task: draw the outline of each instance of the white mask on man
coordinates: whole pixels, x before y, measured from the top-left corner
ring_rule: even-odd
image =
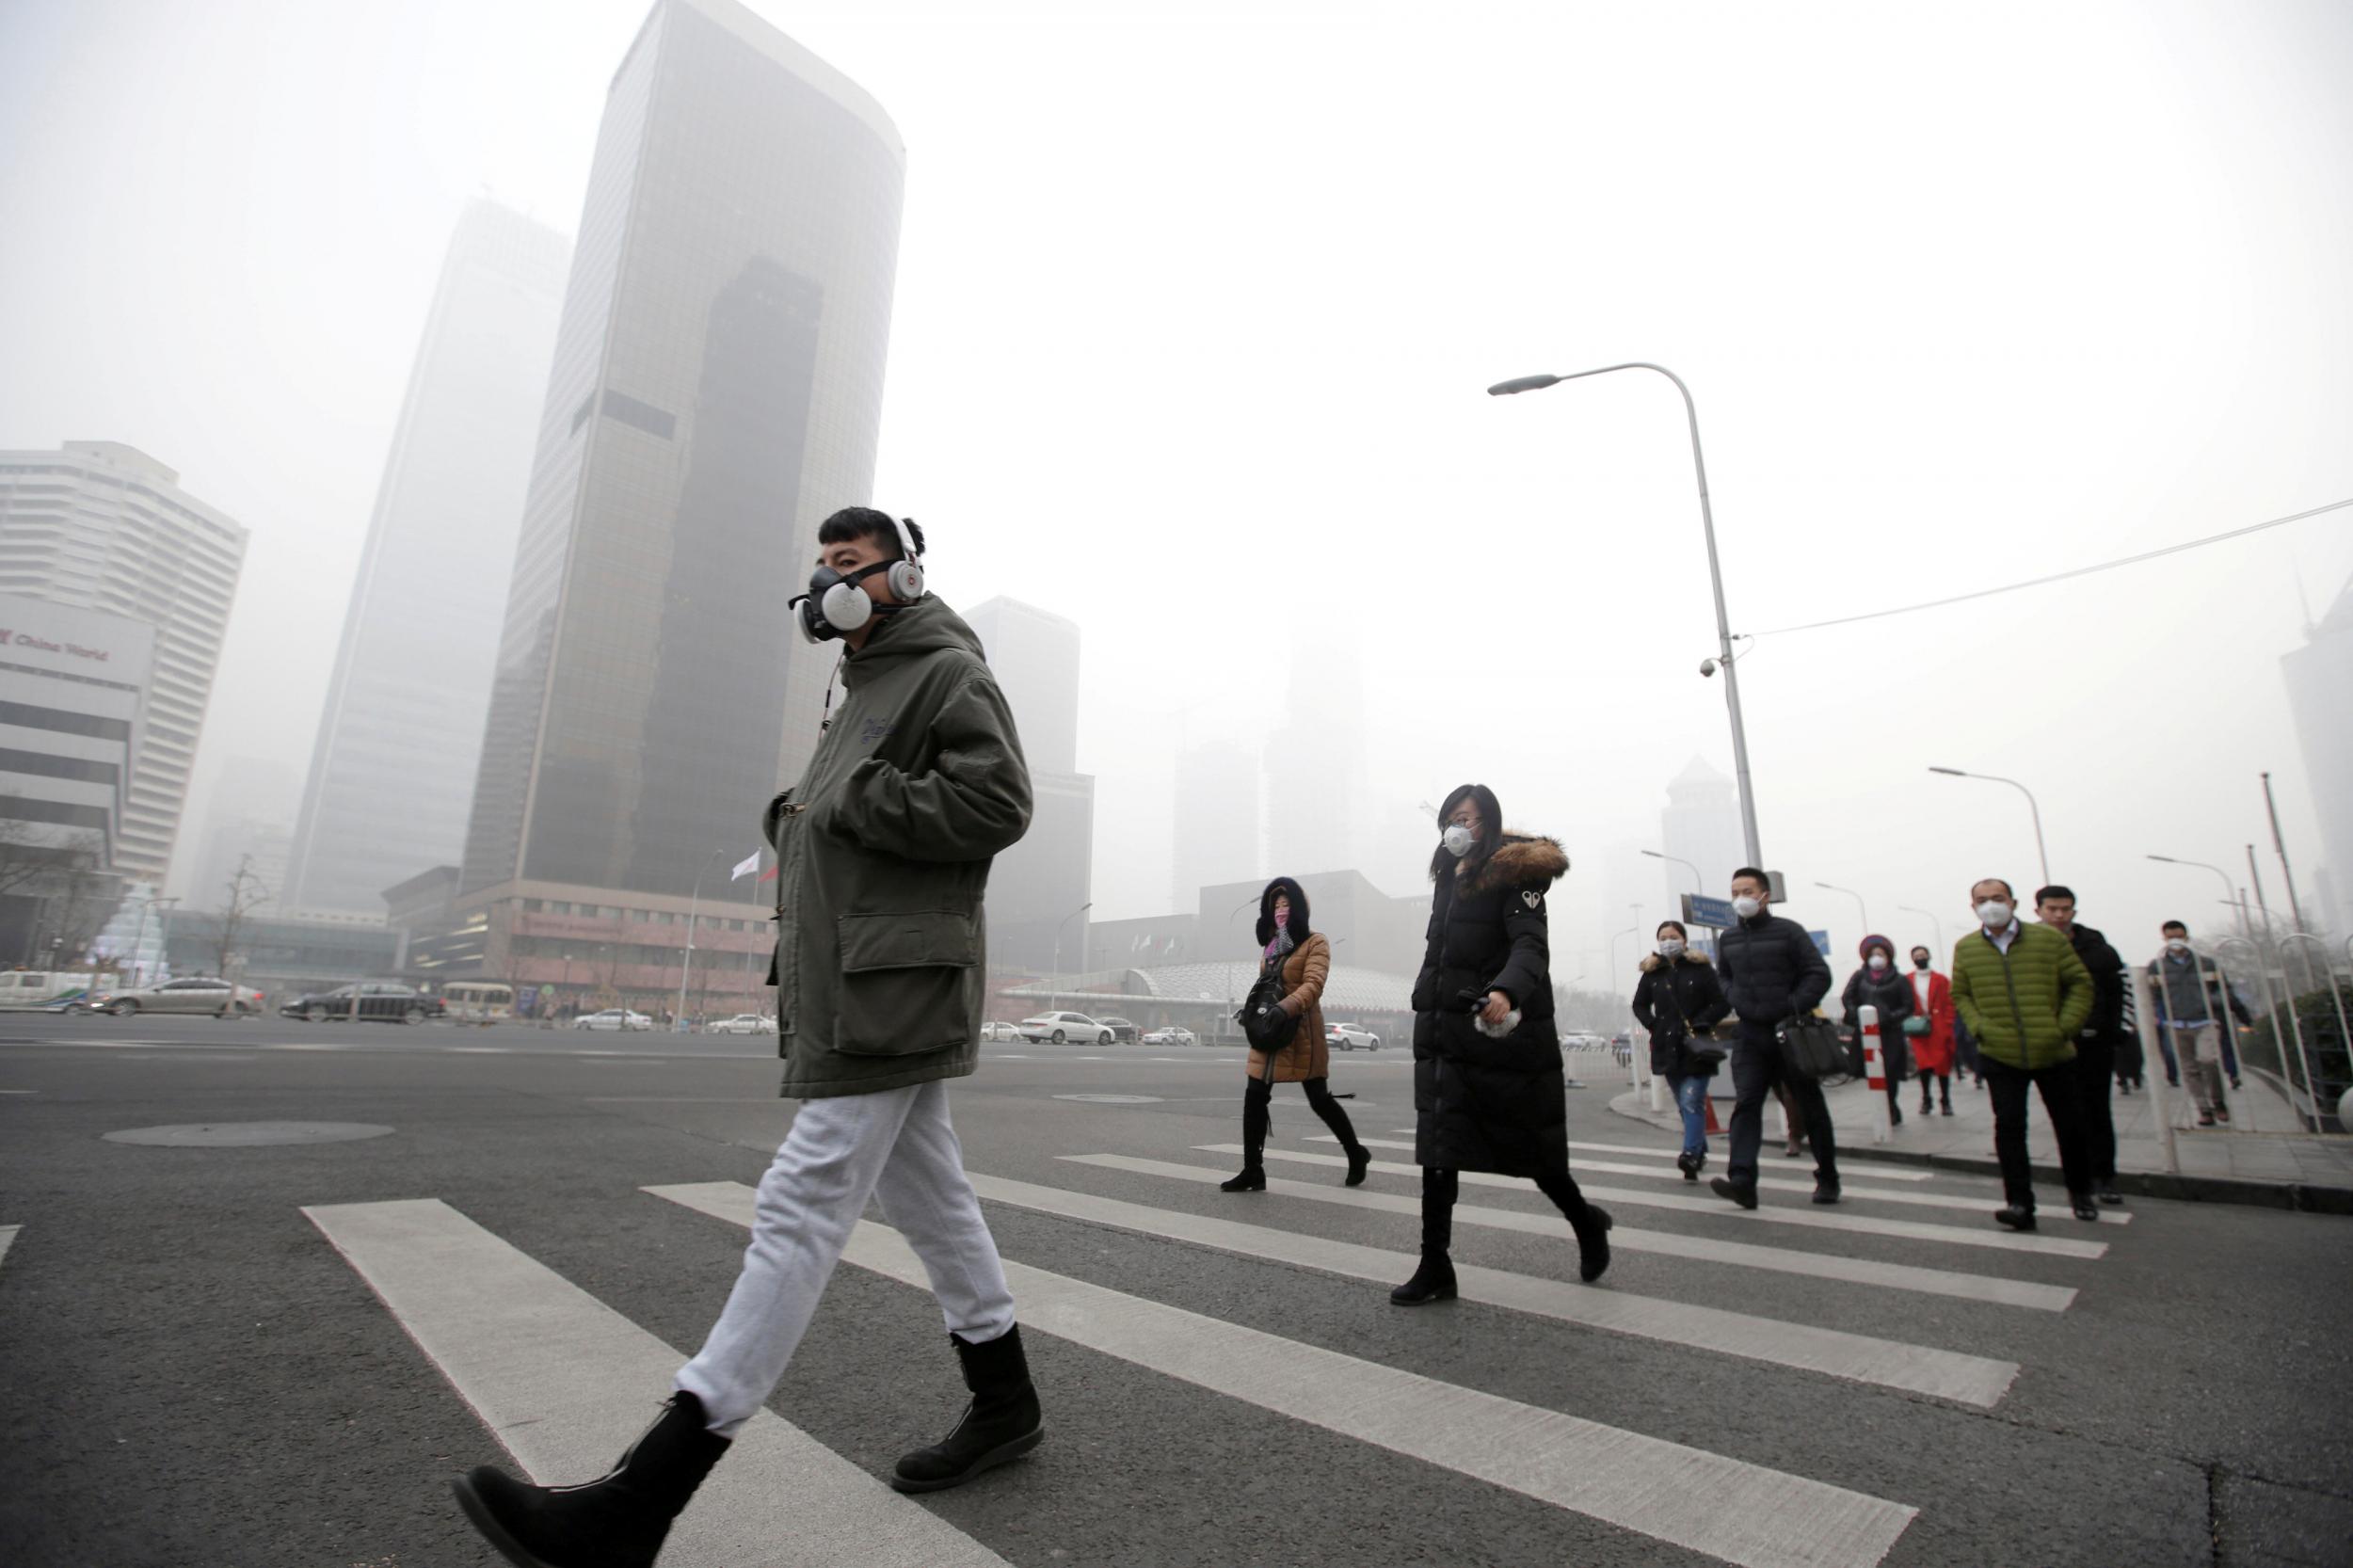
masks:
[[[1975,912],[1983,926],[1989,930],[2001,930],[2010,922],[2013,911],[2009,904],[1998,899],[1989,899],[1977,904]]]
[[[2168,952],[2176,956],[2185,955],[2191,952],[2191,945],[2186,938],[2168,938],[2165,945]]]
[[[1732,906],[1737,915],[1743,920],[1754,918],[1763,907],[1762,902],[1753,895],[1737,895],[1732,901]]]

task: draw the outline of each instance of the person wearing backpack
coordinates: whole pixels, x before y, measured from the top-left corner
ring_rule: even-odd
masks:
[[[1649,1035],[1652,1072],[1666,1080],[1681,1115],[1684,1143],[1676,1163],[1688,1182],[1694,1182],[1706,1163],[1705,1100],[1709,1084],[1726,1052],[1709,1042],[1708,1034],[1731,1011],[1709,959],[1689,950],[1686,929],[1679,921],[1667,920],[1657,929],[1657,952],[1642,959],[1641,979],[1632,1000],[1632,1013]]]
[[[1295,880],[1278,875],[1263,889],[1257,935],[1261,950],[1261,973],[1246,1009],[1245,1031],[1253,1039],[1246,1074],[1243,1117],[1244,1165],[1240,1174],[1221,1184],[1222,1192],[1264,1192],[1263,1148],[1271,1127],[1271,1097],[1275,1082],[1300,1082],[1311,1108],[1337,1137],[1349,1160],[1345,1186],[1363,1184],[1371,1156],[1357,1139],[1348,1114],[1329,1091],[1329,1046],[1320,1002],[1329,976],[1331,947],[1324,935],[1311,931],[1307,895]]]
[[[1568,868],[1568,857],[1553,839],[1505,831],[1497,796],[1484,785],[1466,784],[1450,792],[1437,816],[1443,838],[1431,865],[1434,885],[1424,962],[1414,985],[1416,1162],[1422,1167],[1421,1247],[1417,1272],[1390,1293],[1393,1304],[1409,1306],[1453,1299],[1458,1291],[1449,1248],[1460,1171],[1470,1170],[1530,1178],[1566,1217],[1578,1241],[1580,1276],[1590,1283],[1609,1267],[1610,1215],[1586,1201],[1568,1169],[1564,1070],[1555,1022],[1548,953],[1547,890]]]

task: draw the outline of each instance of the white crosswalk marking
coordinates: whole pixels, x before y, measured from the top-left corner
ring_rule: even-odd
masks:
[[[1442,1382],[1008,1261],[1005,1269],[1025,1326],[1285,1416],[1662,1541],[1752,1568],[1866,1568],[1881,1561],[1917,1513],[1912,1507]],[[895,1230],[864,1222],[852,1234],[843,1260],[919,1288],[928,1288],[923,1268]],[[745,1227],[751,1222],[754,1192],[740,1183],[706,1183],[645,1190]]]
[[[1819,1208],[1800,1208],[1768,1206],[1745,1211],[1721,1199],[1579,1183],[1587,1195],[1597,1200],[1706,1214],[1741,1222],[1776,1224],[2076,1258],[2097,1258],[2105,1255],[2105,1243],[2031,1233],[2024,1235],[1845,1213]],[[1264,1152],[1264,1159],[1345,1168],[1346,1157],[1269,1147]],[[1493,1186],[1533,1192],[1532,1185],[1524,1179],[1466,1171],[1459,1177],[1464,1184]],[[1419,1176],[1419,1165],[1375,1160],[1369,1168],[1385,1175]],[[1237,1156],[1243,1152],[1240,1144],[1195,1145],[1197,1151]]]
[[[302,1210],[376,1292],[405,1329],[520,1464],[541,1482],[575,1483],[599,1477],[653,1418],[683,1355],[437,1199],[316,1207]],[[664,1568],[828,1568],[844,1563],[908,1568],[1009,1568],[1004,1560],[765,1410],[753,1417],[676,1528],[661,1558]]]
[[[10,1246],[22,1227],[21,1225],[0,1226],[0,1262],[4,1262]]]
[[[1929,1181],[1947,1173],[1902,1168],[1881,1162],[1860,1160],[1849,1162],[1857,1168],[1842,1164],[1841,1180],[1856,1179],[1917,1183]],[[1571,1151],[1643,1156],[1672,1160],[1679,1150],[1673,1146],[1628,1145],[1571,1140],[1568,1144]],[[1711,1155],[1720,1162],[1724,1151],[1724,1137],[1720,1134],[1711,1137]],[[1409,1135],[1417,1131],[1414,1127],[1390,1128],[1397,1135]],[[1324,1134],[1321,1141],[1337,1141]],[[1411,1147],[1411,1144],[1401,1145],[1384,1145]]]
[[[1962,1211],[1987,1217],[1996,1206],[1990,1196],[1873,1190],[1845,1181],[1847,1171],[1841,1168],[1842,1185],[1846,1199]],[[1681,1173],[1673,1168],[1634,1163],[1584,1160],[1575,1163],[1571,1172],[1582,1180],[1584,1172],[1634,1176],[1663,1181],[1681,1182]],[[1762,1190],[1812,1194],[1814,1181],[1760,1176],[1757,1186]],[[1387,1139],[1360,1138],[1367,1147],[1412,1152],[1413,1143]],[[2104,1213],[2104,1222],[2121,1224],[2131,1223],[2130,1212],[2113,1208]],[[1309,1137],[1308,1142],[1337,1144],[1336,1135],[1324,1134]]]
[[[2012,1363],[1712,1308],[1458,1264],[1457,1275],[1462,1297],[1584,1325],[1684,1345],[1705,1345],[1744,1357],[1990,1408],[1998,1403],[2020,1368]],[[1334,1240],[1138,1205],[1101,1196],[975,1174],[970,1178],[983,1199],[1388,1285],[1412,1273],[1417,1257]]]
[[[2072,1288],[1675,1233],[1644,1230],[1619,1224],[1609,1234],[1614,1250],[1660,1255],[2051,1312],[2066,1311],[2077,1294]],[[1270,1178],[1268,1192],[1328,1204],[1417,1217],[1418,1197]],[[1563,1236],[1566,1224],[1556,1215],[1457,1204],[1456,1223],[1556,1237]],[[1096,1154],[1060,1157],[1071,1162],[1196,1182],[1216,1183],[1230,1172],[1120,1155]]]

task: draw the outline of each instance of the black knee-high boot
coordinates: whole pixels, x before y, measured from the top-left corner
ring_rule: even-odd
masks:
[[[1271,1126],[1272,1079],[1248,1078],[1246,1083],[1243,1110],[1244,1164],[1240,1174],[1220,1185],[1225,1192],[1258,1192],[1266,1190],[1266,1179],[1263,1165],[1263,1150]]]
[[[1391,1291],[1391,1301],[1397,1304],[1417,1305],[1456,1298],[1458,1288],[1450,1260],[1451,1217],[1459,1188],[1458,1174],[1452,1170],[1425,1167],[1422,1174],[1421,1248],[1420,1261],[1413,1277]]]
[[[1347,1112],[1328,1089],[1328,1080],[1312,1079],[1305,1081],[1303,1086],[1311,1108],[1338,1140],[1350,1162],[1345,1184],[1351,1187],[1363,1185],[1371,1155],[1357,1139]]]
[[[1589,1283],[1600,1277],[1611,1262],[1608,1233],[1614,1223],[1607,1211],[1586,1200],[1574,1178],[1565,1170],[1538,1178],[1537,1184],[1569,1222],[1579,1244],[1581,1279]]]

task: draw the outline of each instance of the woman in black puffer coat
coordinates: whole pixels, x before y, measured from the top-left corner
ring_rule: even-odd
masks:
[[[1561,1209],[1578,1238],[1581,1277],[1595,1280],[1608,1266],[1609,1216],[1585,1200],[1568,1173],[1563,1065],[1553,1018],[1545,901],[1548,888],[1568,868],[1568,858],[1554,840],[1504,832],[1497,797],[1483,785],[1465,785],[1449,794],[1438,817],[1445,840],[1432,863],[1435,884],[1425,960],[1415,985],[1416,1161],[1423,1167],[1421,1254],[1416,1274],[1390,1293],[1393,1303],[1411,1305],[1453,1298],[1458,1291],[1450,1259],[1451,1216],[1463,1169],[1529,1177]]]
[[[1651,1069],[1669,1083],[1682,1119],[1685,1144],[1676,1162],[1688,1181],[1695,1181],[1706,1160],[1705,1105],[1708,1084],[1724,1054],[1721,1048],[1702,1055],[1696,1048],[1707,1044],[1705,1037],[1732,1010],[1709,959],[1689,950],[1686,928],[1672,920],[1657,928],[1657,951],[1641,961],[1642,975],[1632,1000],[1632,1013],[1650,1036]]]

